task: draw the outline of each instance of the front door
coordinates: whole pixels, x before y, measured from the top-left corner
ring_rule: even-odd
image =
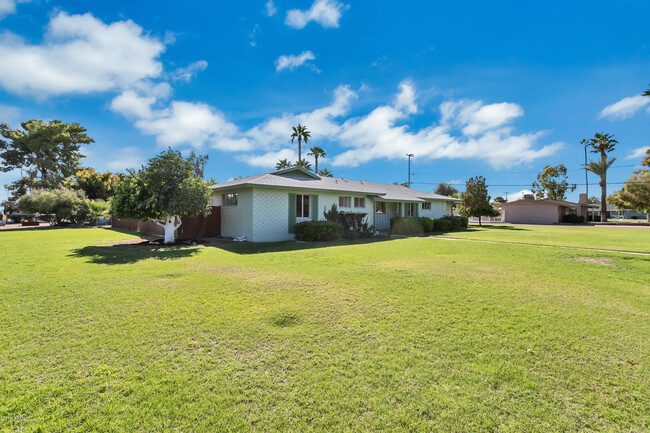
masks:
[[[400,203],[388,202],[380,202],[376,201],[375,204],[375,230],[381,230],[390,229],[390,219],[396,216],[400,216]]]

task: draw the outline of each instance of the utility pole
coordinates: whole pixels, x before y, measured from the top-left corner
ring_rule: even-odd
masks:
[[[414,154],[408,153],[406,155],[408,158],[408,187],[411,188],[411,174],[410,165],[411,157],[414,157]]]
[[[588,188],[588,179],[587,160],[587,147],[590,145],[585,141],[587,140],[584,140],[580,143],[584,144],[584,149],[585,163],[584,161],[585,167],[585,182],[586,190],[587,200],[589,199]]]

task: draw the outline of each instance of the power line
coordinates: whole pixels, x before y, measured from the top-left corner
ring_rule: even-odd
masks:
[[[541,172],[537,170],[535,171],[498,171],[495,173],[502,174],[536,174]],[[616,165],[611,166],[610,169],[615,168],[625,168],[641,166],[643,165],[639,163],[638,164]],[[422,175],[433,174],[440,175],[440,172],[417,172],[413,175]],[[471,172],[475,175],[492,175],[496,172],[477,172]],[[586,168],[581,167],[579,168],[567,168],[567,171],[582,171]],[[449,172],[441,173],[447,175],[456,175],[460,172],[455,172],[453,173]]]
[[[526,187],[524,186],[531,187],[531,182],[526,184],[486,184],[486,186],[491,187]],[[432,185],[437,185],[441,183],[452,186],[465,186],[465,183],[457,183],[435,182],[412,182],[413,184]],[[607,185],[628,184],[643,184],[650,183],[650,181],[639,181],[631,182],[623,181],[621,182],[607,182]],[[582,186],[588,185],[585,183],[577,183],[571,185]],[[589,183],[589,185],[599,185],[599,183]]]

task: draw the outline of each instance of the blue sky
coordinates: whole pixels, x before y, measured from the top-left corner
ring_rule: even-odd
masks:
[[[615,153],[619,160],[608,176],[611,193],[639,166],[641,150],[650,145],[650,99],[638,96],[650,83],[650,5],[647,1],[533,2],[312,1],[182,2],[162,1],[112,2],[0,0],[0,120],[14,127],[31,118],[81,123],[97,142],[87,148],[84,164],[103,170],[119,171],[137,166],[167,146],[210,155],[206,175],[220,181],[270,170],[279,158],[296,159],[297,147],[290,142],[290,126],[302,122],[313,132],[310,144],[324,147],[328,155],[320,164],[342,177],[389,182],[407,180],[406,152],[413,153],[412,187],[430,191],[439,182],[463,183],[470,175],[485,175],[493,197],[525,191],[545,165],[566,164],[572,182],[584,183],[582,139],[602,131],[614,134],[620,143]],[[590,196],[598,192],[597,179],[590,174]],[[17,173],[0,174],[0,184],[9,183]],[[571,199],[585,188],[581,184]]]

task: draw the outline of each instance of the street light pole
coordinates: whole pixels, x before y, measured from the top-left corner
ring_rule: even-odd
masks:
[[[587,200],[589,199],[588,188],[588,179],[587,160],[587,147],[590,145],[584,142],[586,140],[583,140],[584,148],[585,160],[584,165],[585,163],[585,182],[586,190]]]
[[[414,155],[414,154],[407,153],[406,155],[408,158],[408,186],[410,189],[411,185],[411,174],[410,165],[411,157],[415,156]]]

